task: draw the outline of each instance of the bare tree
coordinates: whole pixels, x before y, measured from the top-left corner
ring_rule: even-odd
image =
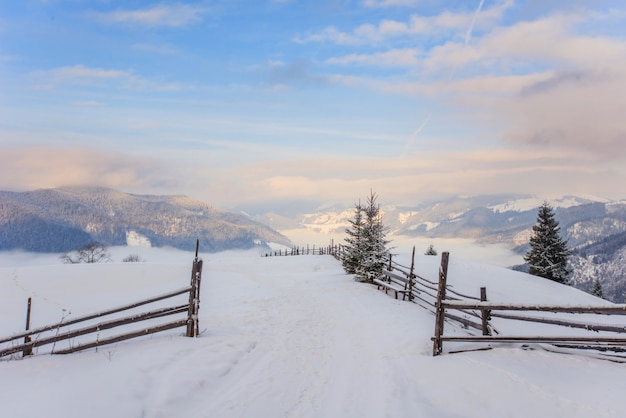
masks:
[[[86,245],[77,250],[73,256],[67,253],[62,254],[60,257],[63,263],[69,264],[88,263],[96,263],[107,262],[111,260],[109,250],[104,244],[95,242]]]

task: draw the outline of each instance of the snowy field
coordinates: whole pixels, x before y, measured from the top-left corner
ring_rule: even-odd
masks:
[[[69,355],[36,355],[25,360],[0,360],[0,417],[107,417],[361,417],[626,417],[626,365],[590,357],[588,353],[558,354],[533,346],[528,348],[506,343],[487,351],[475,351],[432,357],[433,315],[415,304],[399,301],[344,274],[338,261],[329,256],[261,257],[255,251],[203,254],[204,264],[200,314],[201,337],[185,338],[181,329]],[[116,248],[112,263],[89,265],[63,265],[54,257],[12,253],[0,253],[0,337],[23,330],[26,299],[33,297],[33,327],[112,307],[188,285],[193,254],[169,250]],[[457,259],[452,252],[448,280],[456,288],[477,295],[479,286],[487,286],[490,300],[570,304],[603,304],[597,299],[574,289],[504,269]],[[436,279],[439,257],[418,256],[417,274]],[[519,334],[547,329],[534,324],[509,322],[494,324],[502,331]],[[145,263],[115,262],[130,253],[140,253]],[[466,332],[447,323],[446,334]],[[444,343],[444,352],[464,347]],[[604,321],[626,323],[626,319],[605,317]]]

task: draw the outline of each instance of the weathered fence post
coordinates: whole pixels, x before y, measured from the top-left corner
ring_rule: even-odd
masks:
[[[436,308],[436,312],[435,335],[433,339],[433,356],[440,355],[443,351],[441,338],[443,334],[445,314],[445,309],[443,305],[446,295],[447,275],[449,256],[449,252],[443,252],[439,272],[439,285],[437,299],[435,307]]]
[[[412,253],[412,257],[410,270],[409,274],[408,289],[409,301],[413,301],[413,296],[412,292],[415,282],[414,268],[415,254],[415,246],[413,246]],[[391,257],[390,259],[390,265],[391,263]]]
[[[491,334],[490,330],[489,329],[489,324],[488,322],[490,318],[490,310],[483,309],[481,310],[482,328],[482,334],[486,336]],[[483,302],[487,301],[487,298],[486,287],[481,287],[480,290],[480,296],[481,302]]]
[[[32,298],[30,297],[28,298],[27,307],[27,311],[26,320],[25,331],[29,331],[30,329],[31,311],[32,302]],[[29,356],[33,354],[33,349],[32,345],[30,345],[25,348],[22,353],[24,357]],[[24,344],[26,345],[30,343],[31,341],[31,336],[28,335],[24,337]]]
[[[199,323],[198,319],[200,290],[202,264],[202,260],[198,258],[199,239],[196,243],[196,255],[192,264],[191,287],[189,293],[189,303],[187,324],[186,337],[196,337],[199,333]]]

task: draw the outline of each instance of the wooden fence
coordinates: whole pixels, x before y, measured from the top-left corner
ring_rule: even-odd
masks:
[[[0,345],[9,345],[4,348],[0,348],[0,357],[22,353],[22,356],[32,355],[34,348],[53,344],[51,354],[65,354],[115,343],[180,327],[186,327],[186,337],[196,337],[199,333],[199,323],[198,318],[202,264],[202,260],[198,258],[198,242],[196,248],[196,255],[193,261],[190,285],[183,288],[123,306],[68,320],[30,330],[30,316],[32,300],[28,300],[26,331],[7,338],[0,339]],[[94,324],[87,325],[80,328],[69,329],[71,325],[81,324],[122,312],[131,310],[184,294],[189,294],[189,302],[181,305],[157,308],[120,318],[116,318]],[[103,339],[99,339],[99,332],[129,325],[184,313],[185,317],[164,323],[153,324],[148,327],[137,329]],[[97,334],[96,339],[88,342],[69,346],[68,348],[56,349],[56,343],[89,334]]]
[[[332,255],[339,259],[340,255],[344,248],[342,245],[336,245],[331,242],[331,244],[327,246],[317,247],[314,245],[299,246],[295,246],[291,248],[275,250],[264,254],[264,257],[279,256],[286,256],[309,255]]]
[[[558,347],[594,349],[601,351],[626,351],[626,336],[611,336],[596,334],[600,331],[626,334],[626,324],[603,324],[579,322],[558,318],[537,317],[508,313],[508,311],[529,311],[577,314],[626,315],[626,305],[582,306],[564,306],[528,304],[506,304],[487,301],[487,289],[483,287],[477,292],[480,296],[467,295],[457,291],[447,283],[448,274],[449,252],[442,253],[437,282],[429,280],[415,273],[414,267],[415,247],[413,251],[410,267],[395,262],[391,256],[386,270],[380,280],[375,280],[375,284],[386,291],[392,290],[396,295],[415,303],[435,314],[435,331],[433,339],[433,356],[443,354],[443,342],[494,343],[494,342],[549,343]],[[578,336],[563,336],[537,335],[511,336],[501,335],[490,321],[493,317],[508,320],[525,321],[593,331],[594,335]],[[473,329],[475,335],[459,336],[444,335],[444,326],[447,320],[459,323],[471,333]]]
[[[464,296],[454,292],[458,297],[449,297],[450,290],[447,284],[447,277],[449,253],[442,253],[442,259],[439,271],[439,279],[436,306],[435,334],[433,338],[433,356],[442,354],[444,341],[483,343],[504,342],[529,343],[547,343],[561,347],[592,349],[604,351],[624,351],[626,346],[626,336],[614,337],[597,334],[598,330],[626,334],[626,326],[617,324],[592,324],[555,318],[546,318],[520,315],[504,314],[500,312],[513,311],[526,311],[579,314],[626,315],[626,305],[582,306],[564,305],[514,304],[495,303],[487,301],[487,288],[480,288],[480,298]],[[529,335],[514,336],[510,335],[502,335],[490,325],[489,320],[494,317],[510,320],[526,321],[594,331],[596,335],[575,336]],[[450,317],[449,310],[455,310],[467,315],[480,319],[480,325],[481,335],[455,336],[444,336],[444,329],[445,319]]]
[[[439,286],[437,282],[428,279],[416,273],[414,268],[415,258],[415,248],[413,248],[410,267],[403,265],[394,261],[392,256],[390,256],[387,268],[383,273],[382,281],[398,289],[398,293],[402,294],[403,298],[415,303],[434,314],[437,314],[437,301],[439,293]],[[444,318],[458,322],[467,328],[472,328],[478,330],[482,330],[483,326],[478,315],[473,315],[471,319],[466,315],[460,315],[444,312]],[[452,286],[446,286],[447,292],[457,299],[461,298],[467,300],[472,300],[479,301],[480,298],[458,292]],[[441,257],[447,259],[449,253],[443,253]],[[447,276],[447,261],[443,271]],[[378,283],[374,283],[380,287],[384,287]]]

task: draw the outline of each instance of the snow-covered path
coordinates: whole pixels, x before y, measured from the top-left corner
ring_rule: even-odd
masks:
[[[425,336],[431,334],[431,324],[407,321],[407,317],[415,317],[415,306],[388,298],[384,312],[370,308],[380,303],[381,294],[370,286],[348,281],[333,258],[321,257],[262,258],[246,259],[247,265],[239,268],[250,271],[248,277],[239,277],[246,285],[230,286],[228,277],[215,281],[212,292],[203,287],[203,310],[210,311],[208,323],[212,324],[202,337],[210,339],[213,335],[230,341],[241,354],[209,397],[220,400],[215,410],[232,410],[236,416],[342,416],[383,416],[405,407],[398,399],[409,373],[405,363],[429,348]],[[209,283],[220,276],[219,269],[213,269],[216,262],[206,265]],[[229,301],[242,300],[243,306],[233,306]],[[264,270],[275,272],[269,275],[254,273]],[[376,402],[364,402],[375,393]]]
[[[2,416],[13,417],[221,417],[513,417],[541,416],[562,417],[623,417],[626,413],[622,397],[626,386],[626,366],[598,360],[506,346],[494,350],[431,357],[434,316],[414,304],[397,301],[372,287],[354,282],[331,256],[312,256],[263,258],[250,252],[216,254],[205,257],[200,315],[202,335],[196,339],[183,338],[177,330],[150,338],[65,356],[37,356],[21,361],[0,361],[0,401]],[[84,270],[89,270],[89,280],[109,282],[101,286],[100,303],[114,306],[120,303],[113,290],[155,294],[154,288],[175,288],[186,283],[190,264],[181,267],[154,265],[50,266],[46,282],[37,287],[41,268],[0,269],[0,290],[3,298],[24,298],[25,288],[37,288],[40,296],[54,301],[50,313],[60,305],[70,307],[76,315],[88,308],[72,305],[81,296],[73,293],[73,281],[86,280]],[[493,270],[452,261],[451,272],[463,271],[465,285]],[[513,293],[520,294],[519,273],[496,269]],[[436,275],[438,260],[426,257],[418,262],[422,274]],[[181,280],[173,284],[171,276],[180,271]],[[571,296],[583,299],[588,296],[575,293]],[[21,288],[16,285],[12,277],[18,277]],[[123,274],[134,270],[132,277]]]

